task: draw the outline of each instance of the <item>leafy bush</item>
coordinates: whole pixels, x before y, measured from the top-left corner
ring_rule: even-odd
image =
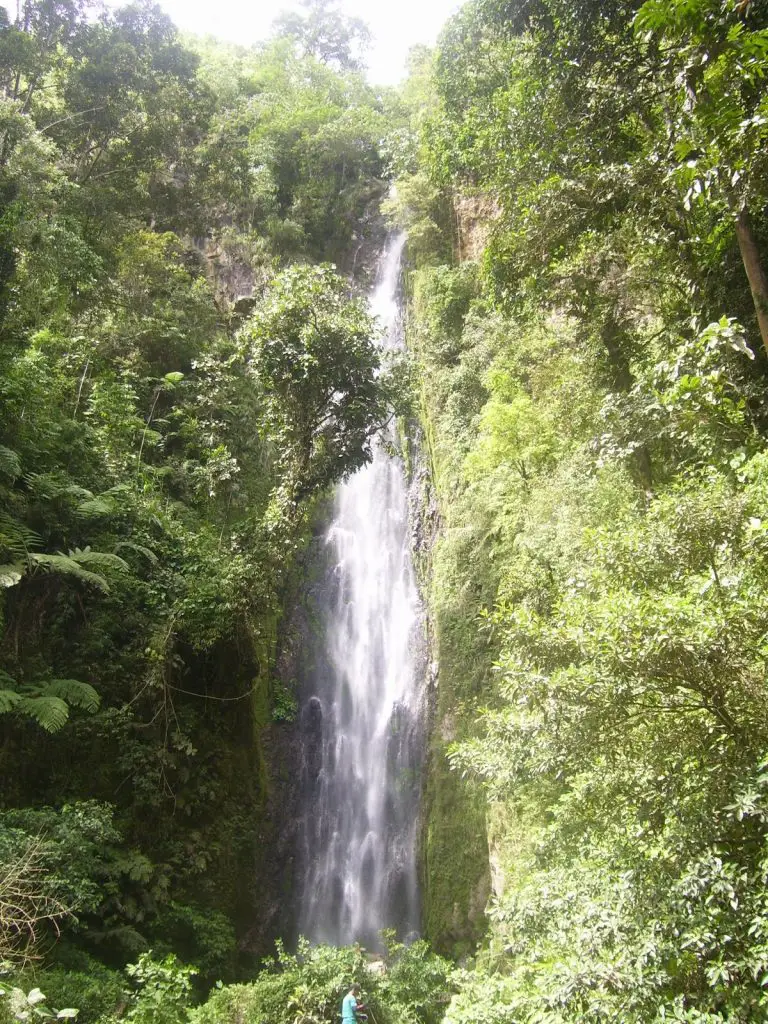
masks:
[[[197,972],[195,968],[183,965],[172,954],[159,961],[153,959],[151,951],[141,955],[137,963],[128,965],[126,972],[136,987],[136,991],[132,994],[125,1019],[141,1024],[179,1024],[186,1019],[186,1010],[191,1000],[192,986],[191,979]]]
[[[379,976],[377,997],[386,1008],[386,1014],[391,1020],[408,1024],[438,1024],[443,1018],[452,988],[450,981],[453,965],[447,960],[435,954],[425,940],[418,940],[409,944],[396,943],[393,933],[384,932],[386,947],[386,970]]]
[[[301,939],[296,956],[288,954],[279,945],[277,957],[265,962],[264,969],[251,984],[222,987],[213,992],[208,1002],[191,1012],[191,1024],[294,1024],[333,1024],[338,1020],[342,999],[354,981],[361,985],[363,998],[377,1024],[439,1024],[447,999],[448,963],[430,952],[426,942],[417,942],[410,946],[400,945],[387,936],[386,968],[380,963],[371,966],[359,947],[310,946]]]
[[[24,1022],[38,1020],[44,1021],[61,1020],[74,1020],[78,1015],[78,1010],[74,1008],[64,1008],[60,1010],[51,1009],[46,1006],[47,997],[40,989],[36,987],[26,992],[23,988],[0,986],[0,1020]]]
[[[296,697],[286,685],[277,680],[274,685],[272,701],[272,716],[274,721],[279,721],[290,722],[295,720],[298,710],[298,703]]]
[[[55,1006],[78,1007],[77,1021],[81,1024],[93,1024],[102,1018],[121,1014],[127,1002],[127,988],[125,978],[121,973],[111,970],[92,958],[87,971],[51,966],[34,973],[34,984],[46,993],[48,1003]],[[16,983],[26,987],[33,972],[26,972],[14,978]]]
[[[208,1002],[191,1013],[191,1024],[234,1024],[243,1018],[251,1024],[293,1024],[297,1020],[330,1024],[338,1019],[342,997],[355,980],[366,990],[372,981],[362,951],[358,948],[311,947],[302,939],[296,955],[291,955],[279,944],[276,958],[265,961],[265,968],[250,985],[229,986],[214,992]]]

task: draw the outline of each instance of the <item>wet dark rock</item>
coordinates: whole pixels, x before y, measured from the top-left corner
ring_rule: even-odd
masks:
[[[241,295],[234,300],[233,307],[233,313],[240,317],[247,318],[252,313],[257,303],[257,299],[253,296],[249,295]]]

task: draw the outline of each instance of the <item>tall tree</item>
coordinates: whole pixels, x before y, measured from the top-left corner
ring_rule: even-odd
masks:
[[[764,3],[739,0],[698,0],[694,2],[646,0],[634,20],[638,34],[658,35],[665,53],[665,76],[676,85],[673,102],[666,107],[675,154],[683,168],[677,173],[687,186],[686,203],[717,203],[733,224],[752,293],[763,345],[768,354],[768,282],[756,235],[751,224],[750,210],[756,206],[759,214],[765,209],[768,181],[768,97],[764,86],[768,70],[768,11]]]
[[[265,395],[276,445],[289,464],[289,499],[296,505],[312,492],[354,471],[371,458],[371,436],[389,415],[384,378],[378,376],[379,356],[374,339],[374,323],[362,302],[347,296],[347,283],[327,266],[289,268],[275,281],[264,304],[249,324],[248,333],[254,347],[254,369]]]
[[[364,22],[358,18],[344,16],[340,11],[338,0],[300,0],[306,14],[292,13],[282,15],[275,23],[275,32],[295,40],[304,56],[312,56],[321,61],[342,70],[361,70],[364,65],[363,56],[370,42],[370,33]]]

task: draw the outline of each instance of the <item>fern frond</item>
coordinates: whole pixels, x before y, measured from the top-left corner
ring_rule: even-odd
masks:
[[[142,555],[153,565],[158,564],[158,556],[149,548],[133,542],[128,541],[124,541],[117,544],[114,549],[115,553],[122,548],[127,548],[136,552]]]
[[[97,691],[89,684],[73,679],[54,679],[42,687],[41,696],[54,696],[65,700],[67,704],[81,709],[90,713],[97,711],[100,705],[100,697]]]
[[[20,694],[13,690],[5,689],[0,689],[0,714],[6,713],[14,710],[24,698]]]
[[[121,571],[130,571],[130,566],[121,558],[115,554],[107,552],[92,551],[89,546],[83,549],[77,548],[68,552],[68,557],[74,561],[79,565],[93,564],[101,567],[117,569]]]
[[[83,501],[90,500],[94,498],[93,492],[76,484],[68,484],[63,488],[63,493],[70,497],[77,498]]]
[[[23,475],[25,484],[34,497],[48,500],[52,500],[60,497],[67,492],[68,481],[65,477],[63,481],[61,473],[28,473]]]
[[[63,496],[85,500],[93,498],[93,492],[76,484],[63,472],[55,472],[40,474],[31,474],[26,478],[30,488],[38,497],[57,498]]]
[[[115,503],[107,497],[101,496],[94,497],[81,501],[74,511],[76,517],[83,519],[99,518],[113,514],[115,511]]]
[[[7,477],[12,481],[16,480],[21,474],[21,463],[18,454],[14,451],[4,446],[0,445],[0,473]]]
[[[4,670],[0,670],[0,714],[16,712],[32,719],[48,732],[56,732],[68,721],[70,705],[91,713],[95,712],[100,705],[100,698],[96,690],[89,684],[70,679],[57,679],[23,686],[19,692],[14,681]]]
[[[26,570],[24,563],[15,563],[13,564],[0,565],[0,588],[9,588],[16,585],[21,580]]]
[[[34,553],[29,556],[30,562],[44,570],[70,575],[95,587],[105,593],[109,593],[109,587],[105,578],[99,574],[90,572],[82,567],[76,560],[60,553],[56,554],[42,553]]]
[[[51,733],[58,731],[66,724],[69,716],[69,710],[65,701],[59,697],[51,695],[39,695],[41,696],[29,697],[21,696],[17,708],[21,712],[37,721],[42,728]]]
[[[6,512],[0,510],[0,547],[10,552],[13,557],[20,559],[25,558],[30,548],[40,547],[42,538],[36,532]]]
[[[0,522],[0,549],[15,560],[20,560],[26,558],[28,550],[22,538],[17,531],[12,531],[4,527],[4,523]]]

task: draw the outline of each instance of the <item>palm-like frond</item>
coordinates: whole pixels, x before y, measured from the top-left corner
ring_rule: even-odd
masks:
[[[149,548],[145,546],[129,541],[122,541],[116,545],[114,549],[115,553],[124,548],[132,550],[142,555],[153,565],[157,564],[159,560],[157,555]]]
[[[0,714],[16,712],[33,719],[48,732],[57,732],[68,720],[70,707],[76,707],[90,713],[96,712],[100,705],[100,697],[96,690],[89,684],[73,679],[56,679],[24,685],[19,689],[13,679],[4,670],[0,669]]]
[[[65,473],[33,473],[25,476],[24,479],[33,495],[37,498],[52,500],[63,498],[85,501],[95,497],[91,491],[74,483]]]
[[[0,473],[13,481],[21,475],[21,463],[18,454],[14,451],[4,446],[0,445]]]
[[[38,534],[23,523],[6,512],[0,510],[0,549],[5,550],[15,559],[23,560],[27,555],[30,549],[41,546],[41,539]]]
[[[77,548],[66,553],[58,552],[54,554],[43,552],[28,553],[25,549],[26,563],[7,565],[0,567],[0,585],[8,587],[17,584],[28,567],[72,576],[95,587],[105,593],[109,593],[109,585],[104,576],[84,567],[88,565],[125,571],[131,570],[127,562],[117,555],[109,552],[96,552],[87,547],[83,549]]]
[[[100,697],[97,691],[90,684],[72,679],[55,679],[41,687],[41,696],[54,696],[65,700],[67,704],[91,713],[95,712],[100,707]]]
[[[18,707],[19,703],[24,699],[19,693],[14,690],[6,689],[0,689],[0,714],[6,713],[11,711]]]
[[[65,725],[69,716],[68,704],[62,698],[52,695],[41,695],[32,697],[22,696],[17,706],[18,710],[37,721],[39,725],[47,731],[52,733],[57,731]]]
[[[109,586],[106,579],[99,574],[91,572],[83,568],[77,560],[61,553],[54,554],[44,553],[34,553],[29,555],[29,559],[32,564],[44,570],[72,576],[83,582],[93,586],[105,593],[109,593]]]
[[[100,495],[81,501],[74,511],[77,518],[84,519],[93,519],[105,517],[114,513],[116,508],[115,502],[108,496]]]
[[[67,556],[79,565],[86,565],[91,564],[105,568],[111,568],[123,571],[129,571],[130,567],[126,561],[115,554],[107,552],[92,551],[89,546],[83,549],[77,548],[69,551]]]

